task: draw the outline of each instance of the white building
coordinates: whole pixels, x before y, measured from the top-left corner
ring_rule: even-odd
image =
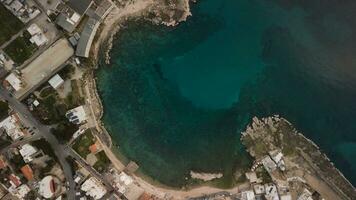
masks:
[[[277,166],[275,162],[268,156],[267,156],[262,159],[262,163],[265,169],[270,173],[274,171],[275,169],[276,171]]]
[[[261,183],[262,181],[258,178],[257,177],[256,173],[254,172],[249,172],[245,173],[246,178],[250,181],[250,184],[257,183]]]
[[[75,124],[80,124],[85,121],[87,120],[87,116],[85,111],[84,106],[81,106],[77,107],[71,110],[67,111],[66,116],[69,120],[71,122]]]
[[[22,82],[15,74],[11,73],[11,74],[7,76],[5,80],[10,84],[12,88],[16,91],[20,90],[22,87]]]
[[[24,199],[24,197],[32,190],[25,184],[22,185],[16,188],[11,188],[9,191],[11,194],[15,196],[19,199]]]
[[[255,194],[260,195],[265,193],[265,189],[264,185],[258,184],[257,184],[253,186],[255,193]]]
[[[43,45],[47,43],[48,41],[47,37],[42,33],[38,34],[37,34],[33,36],[30,38],[30,42],[36,44],[38,47]]]
[[[26,144],[22,146],[19,151],[25,162],[28,163],[32,161],[33,159],[33,157],[32,156],[37,153],[38,150],[36,148],[29,144]]]
[[[51,78],[48,82],[51,86],[55,89],[59,88],[64,82],[64,80],[57,74]]]
[[[123,172],[122,171],[119,175],[115,175],[113,182],[114,182],[114,187],[118,189],[120,193],[124,194],[127,190],[129,185],[133,183],[133,179],[130,176]]]
[[[265,184],[265,192],[266,192],[265,196],[266,200],[280,200],[277,188],[274,184]]]
[[[297,200],[313,200],[312,195],[312,194],[309,190],[305,188],[302,194],[298,196]]]
[[[281,152],[277,150],[269,152],[270,155],[273,160],[282,171],[286,170],[285,169],[285,163],[283,159],[283,155],[282,152]]]
[[[12,58],[6,57],[5,56],[3,53],[0,53],[0,67],[4,67],[6,70],[10,70],[13,69],[14,65],[15,64],[13,60],[10,59]]]
[[[24,135],[24,134],[20,129],[18,125],[19,120],[16,114],[15,114],[8,117],[1,122],[0,123],[0,127],[4,129],[7,135],[14,141],[19,139],[23,137]]]
[[[144,192],[144,190],[140,187],[135,184],[134,185],[134,181],[132,177],[123,172],[122,172],[119,174],[115,172],[116,173],[112,173],[113,177],[114,177],[113,182],[113,184],[114,188],[124,195],[128,200],[135,200],[139,198]]]
[[[56,190],[55,185],[54,178],[51,176],[45,176],[39,183],[39,189],[38,193],[45,198],[48,199],[52,198],[54,195]]]
[[[21,8],[22,10],[23,5],[20,1],[16,0],[13,0],[11,4],[9,5],[12,11],[15,12],[19,12],[20,10]]]
[[[84,133],[87,129],[81,129],[77,130],[74,134],[73,133],[72,140],[74,140]]]
[[[255,196],[254,192],[249,190],[250,191],[246,191],[242,192],[241,196],[241,200],[255,200]]]
[[[78,13],[74,12],[72,16],[68,19],[69,22],[74,25],[74,24],[78,23],[81,17]]]
[[[38,100],[34,100],[33,103],[34,106],[37,107],[40,105],[39,101]]]
[[[38,25],[34,23],[35,24],[31,24],[27,29],[27,30],[30,34],[31,36],[34,35],[35,35],[42,32],[42,31]]]
[[[283,200],[292,200],[292,198],[291,194],[283,194],[285,195],[281,195],[280,199]]]
[[[30,34],[32,37],[30,38],[30,42],[33,43],[35,43],[37,46],[41,46],[47,43],[48,41],[47,37],[45,36],[40,27],[36,24],[31,24],[27,29],[27,30]]]
[[[93,177],[91,177],[85,181],[81,186],[81,190],[87,193],[86,194],[86,195],[91,197],[95,199],[100,199],[105,195],[107,191],[105,187],[99,181]]]

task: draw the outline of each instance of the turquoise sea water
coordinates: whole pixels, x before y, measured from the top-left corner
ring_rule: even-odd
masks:
[[[316,142],[329,155],[336,165],[355,184],[356,182],[356,48],[354,44],[356,24],[355,16],[356,2],[331,0],[326,2],[312,0],[308,1],[278,0],[202,0],[192,8],[193,16],[186,22],[174,28],[155,26],[143,21],[130,22],[117,36],[111,54],[111,65],[103,64],[98,72],[99,90],[103,100],[105,110],[104,121],[106,126],[119,146],[120,152],[130,159],[136,161],[143,172],[154,179],[171,186],[181,186],[187,183],[186,178],[190,170],[208,172],[224,172],[225,184],[231,184],[236,170],[251,163],[239,140],[240,135],[253,116],[265,116],[279,114],[294,123],[297,129]]]

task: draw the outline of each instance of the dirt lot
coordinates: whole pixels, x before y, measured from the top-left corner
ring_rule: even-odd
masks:
[[[18,98],[22,97],[25,94],[32,89],[38,86],[45,80],[49,79],[75,52],[66,39],[61,39],[50,47],[32,62],[25,68],[21,71],[23,79],[25,83],[25,87],[16,93],[15,96]]]

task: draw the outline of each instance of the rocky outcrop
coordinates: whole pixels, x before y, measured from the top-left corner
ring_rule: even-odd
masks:
[[[327,185],[328,190],[332,190],[334,195],[342,199],[356,199],[356,191],[353,186],[334,165],[326,155],[320,151],[319,147],[313,142],[295,129],[292,124],[285,119],[278,116],[259,119],[255,117],[251,123],[242,134],[241,140],[246,147],[248,152],[258,161],[275,150],[281,150],[287,161],[287,171],[283,174],[287,177],[295,171],[301,171],[304,173],[314,177]]]
[[[196,179],[202,180],[205,181],[210,181],[216,179],[224,177],[222,173],[205,173],[190,171],[190,174],[191,178]]]
[[[156,0],[155,2],[150,9],[146,16],[151,21],[156,24],[163,24],[167,26],[175,26],[181,22],[186,21],[186,20],[190,15],[191,17],[190,7],[189,2],[190,4],[190,0]]]

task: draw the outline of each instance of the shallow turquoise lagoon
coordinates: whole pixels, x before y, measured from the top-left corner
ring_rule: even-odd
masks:
[[[193,15],[187,22],[173,28],[155,26],[143,21],[130,22],[116,37],[111,55],[111,65],[102,64],[98,74],[99,90],[103,100],[105,111],[104,120],[105,124],[117,143],[122,154],[138,163],[145,174],[165,184],[178,187],[187,184],[190,170],[206,172],[224,172],[224,185],[233,185],[233,176],[237,170],[249,166],[250,160],[239,141],[240,135],[253,116],[265,116],[279,114],[294,123],[296,128],[315,141],[327,153],[346,176],[356,183],[356,47],[352,42],[355,38],[356,23],[354,19],[356,3],[352,1],[330,1],[320,4],[316,1],[311,1],[247,0],[205,0],[191,6]]]

